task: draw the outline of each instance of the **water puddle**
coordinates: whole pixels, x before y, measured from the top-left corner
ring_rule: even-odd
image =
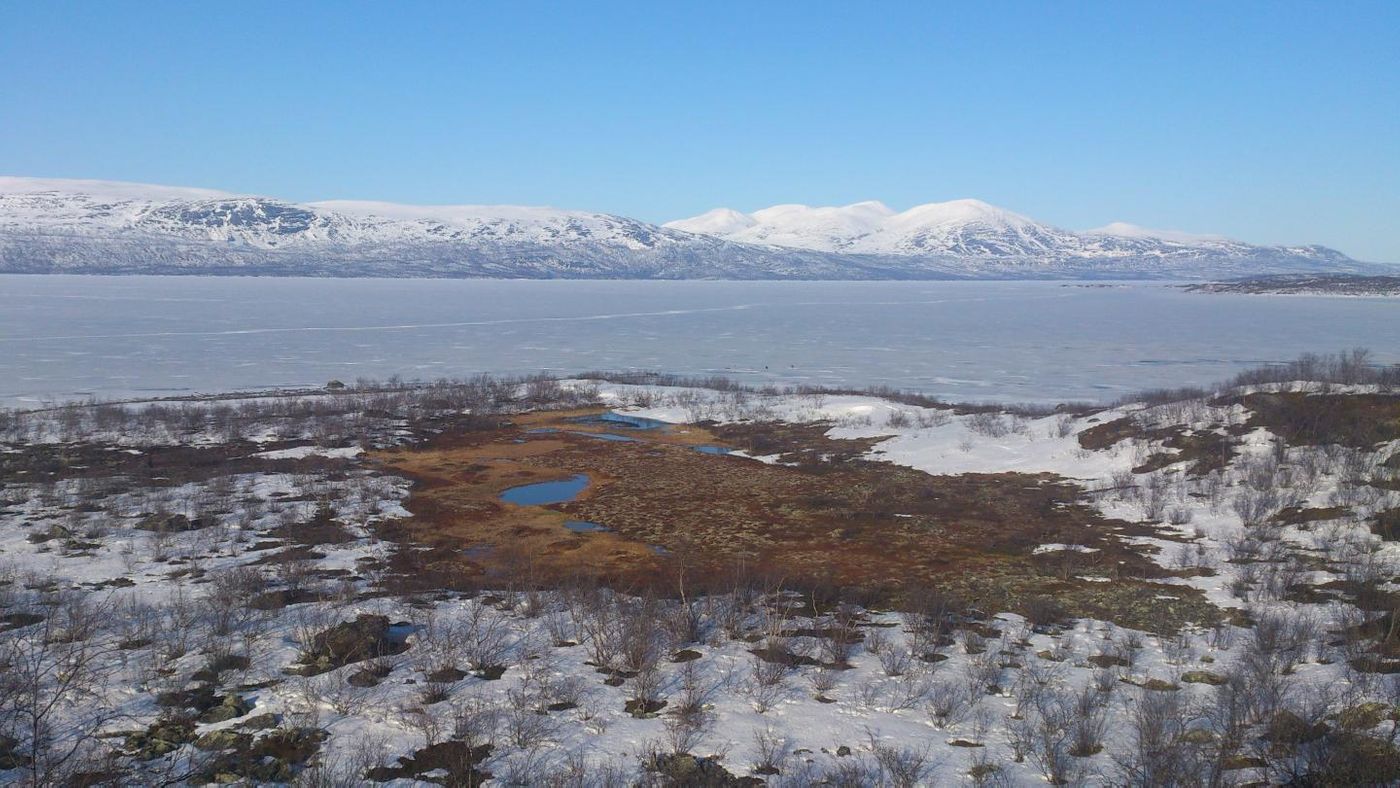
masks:
[[[500,498],[505,502],[523,506],[532,505],[547,505],[567,502],[572,500],[589,485],[589,477],[585,474],[578,474],[568,479],[528,484],[510,488],[500,494]]]
[[[567,520],[564,525],[570,531],[576,533],[610,532],[610,529],[600,524],[587,521],[575,520]]]
[[[722,456],[730,454],[733,450],[726,447],[710,445],[699,445],[693,447],[695,451],[705,454]]]
[[[595,433],[576,431],[572,431],[571,434],[603,440],[619,442],[639,442],[638,438],[611,433]]]
[[[672,425],[663,421],[611,412],[607,412],[599,415],[583,416],[570,419],[574,423],[642,430],[653,430],[666,428]]]

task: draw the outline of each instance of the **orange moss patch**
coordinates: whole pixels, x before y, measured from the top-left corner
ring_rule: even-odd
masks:
[[[608,431],[568,420],[588,412],[530,414],[499,430],[440,436],[421,447],[378,453],[374,460],[417,481],[401,536],[432,549],[430,559],[477,578],[549,583],[578,573],[629,585],[658,582],[683,563],[693,585],[721,576],[741,563],[795,583],[820,582],[850,587],[897,589],[932,582],[974,603],[1009,610],[1031,595],[1049,593],[1068,600],[1071,609],[1111,612],[1114,594],[1140,604],[1163,595],[1164,586],[1147,581],[1169,574],[1123,540],[1144,527],[1105,519],[1079,501],[1081,489],[1053,475],[997,474],[934,476],[894,465],[857,459],[868,443],[832,441],[821,426],[742,425],[708,429],[696,426],[656,430],[613,430],[637,440],[609,441],[574,433]],[[516,485],[564,479],[587,473],[591,484],[573,501],[551,506],[516,506],[500,501],[501,492]],[[695,445],[751,446],[757,442],[798,463],[790,466],[695,452]],[[568,518],[600,523],[611,532],[577,534],[563,527]],[[1036,554],[1034,548],[1047,543],[1081,544],[1092,552]],[[1089,583],[1076,578],[1083,573],[1115,578],[1115,583]],[[1194,591],[1172,586],[1170,594],[1191,601]]]

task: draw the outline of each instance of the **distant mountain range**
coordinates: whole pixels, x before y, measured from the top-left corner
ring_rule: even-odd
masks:
[[[112,182],[0,177],[0,273],[269,275],[284,276],[695,279],[1211,278],[1280,273],[1371,273],[1392,268],[1357,262],[1329,248],[1256,246],[1221,238],[1154,231],[1118,224],[1085,233],[1059,229],[973,199],[934,203],[898,213],[875,201],[828,209],[786,204],[748,214],[722,209],[660,226],[608,214],[513,206],[415,206],[370,202],[333,201],[302,204],[208,190]]]

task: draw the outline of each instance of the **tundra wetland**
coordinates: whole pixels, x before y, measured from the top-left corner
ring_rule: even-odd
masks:
[[[1400,780],[1400,632],[1396,535],[1400,529],[1400,372],[1354,352],[1250,372],[1210,390],[1151,391],[1115,404],[1026,407],[951,404],[909,392],[747,388],[729,381],[640,374],[372,383],[265,394],[68,405],[0,413],[0,768],[8,781],[35,784],[217,783],[522,785],[1101,784],[1377,784]]]

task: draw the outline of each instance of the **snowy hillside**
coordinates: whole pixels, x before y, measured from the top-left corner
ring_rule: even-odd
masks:
[[[839,207],[811,207],[803,205],[779,205],[747,214],[722,207],[693,218],[665,223],[666,228],[712,234],[733,241],[839,253],[922,258],[957,258],[972,270],[984,271],[998,264],[1032,263],[1048,270],[1111,268],[1148,276],[1166,269],[1185,273],[1194,266],[1204,270],[1214,265],[1229,267],[1246,262],[1261,267],[1332,268],[1353,262],[1337,251],[1318,246],[1262,247],[1218,237],[1146,229],[1121,222],[1081,233],[1063,230],[978,200],[966,199],[917,206],[899,213],[875,200]]]
[[[11,785],[542,786],[727,787],[1343,786],[1400,784],[1400,651],[1395,578],[1400,569],[1400,367],[1375,368],[1358,353],[1254,370],[1212,393],[1180,391],[1105,410],[1018,412],[956,407],[914,395],[700,388],[666,376],[629,375],[633,381],[474,378],[422,386],[374,383],[269,395],[0,411],[0,704],[0,783]],[[583,478],[578,500],[508,498],[510,492],[558,486]],[[707,496],[717,479],[748,495]],[[612,511],[608,520],[574,519],[599,506]],[[602,568],[631,566],[647,574],[613,577]],[[643,461],[651,474],[605,474]]]
[[[409,206],[367,202],[296,204],[269,198],[121,183],[0,178],[0,271],[47,273],[184,273],[335,276],[383,276],[563,278],[842,278],[847,263],[836,256],[745,246],[605,214],[514,206]]]
[[[1185,277],[1200,278],[1271,273],[1362,272],[1363,266],[1330,249],[1256,247],[1224,240],[1171,238],[1112,228],[1084,235],[1059,230],[973,200],[926,205],[899,214],[874,201],[840,208],[779,206],[747,215],[724,209],[662,227],[615,215],[532,207],[496,206],[413,206],[374,202],[329,201],[304,204],[217,191],[110,182],[0,177],[0,273],[122,273],[322,276],[679,279],[868,279]]]

